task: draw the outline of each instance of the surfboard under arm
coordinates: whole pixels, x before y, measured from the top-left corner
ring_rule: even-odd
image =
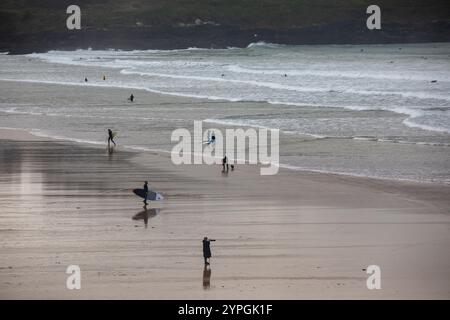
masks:
[[[147,195],[146,200],[155,201],[163,200],[165,198],[160,194],[151,190],[149,190]],[[135,189],[134,188],[133,193],[142,198],[145,199],[145,193],[144,189]]]

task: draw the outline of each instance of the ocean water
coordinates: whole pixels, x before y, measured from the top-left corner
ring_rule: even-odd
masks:
[[[170,131],[179,127],[192,127],[192,120],[204,120],[206,124],[219,127],[234,126],[274,128],[282,130],[280,163],[292,169],[313,170],[394,179],[404,179],[450,183],[450,43],[394,45],[362,45],[292,46],[257,43],[244,48],[129,51],[106,50],[51,51],[47,53],[18,56],[0,55],[0,80],[9,80],[42,83],[125,88],[135,93],[140,89],[175,97],[197,98],[212,102],[173,107],[136,105],[124,107],[125,102],[109,105],[91,103],[88,108],[83,102],[67,104],[63,101],[37,101],[0,97],[0,127],[19,127],[44,135],[59,137],[75,141],[103,144],[98,128],[108,124],[128,133],[121,136],[123,144],[141,150],[170,151]],[[151,132],[153,139],[137,138]],[[106,75],[108,80],[102,81],[102,75]]]

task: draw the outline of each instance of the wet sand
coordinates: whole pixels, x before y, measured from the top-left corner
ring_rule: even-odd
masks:
[[[450,298],[450,257],[448,253],[450,242],[450,187],[441,185],[398,182],[285,170],[274,176],[261,176],[256,166],[238,166],[234,172],[222,175],[220,166],[173,166],[169,158],[160,155],[133,153],[117,148],[111,155],[106,149],[35,137],[18,130],[0,130],[0,299],[108,299],[307,299],[314,298],[353,299]],[[160,191],[167,199],[151,203],[146,212],[141,201],[130,192],[132,188],[141,187],[143,179],[148,179],[151,188]],[[81,269],[81,290],[67,290],[65,269],[70,265],[79,265]],[[367,275],[364,269],[373,264],[381,266],[381,290],[368,290],[366,286]],[[206,235],[217,240],[212,245],[211,273],[204,272],[201,239]]]

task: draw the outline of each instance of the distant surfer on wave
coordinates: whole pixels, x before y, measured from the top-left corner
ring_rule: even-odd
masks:
[[[134,100],[134,96],[132,93],[128,99],[129,101],[133,102]]]
[[[108,129],[108,149],[110,146],[110,142],[113,142],[114,146],[116,146],[116,144],[114,140],[113,141],[114,137],[113,133],[111,129]]]
[[[210,264],[208,261],[212,255],[211,256],[210,242],[213,241],[217,241],[213,239],[209,239],[205,236],[202,242],[203,244],[203,253],[205,265],[209,265]]]
[[[216,138],[215,135],[214,130],[211,135],[208,137],[208,141],[206,141],[206,144],[209,145],[215,143]],[[208,134],[209,136],[209,131]]]

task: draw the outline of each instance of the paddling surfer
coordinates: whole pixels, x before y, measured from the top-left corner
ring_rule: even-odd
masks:
[[[206,237],[205,236],[202,242],[203,244],[203,254],[205,265],[209,265],[210,264],[208,261],[212,255],[211,256],[210,242],[213,241],[217,241],[213,239],[209,239]]]

